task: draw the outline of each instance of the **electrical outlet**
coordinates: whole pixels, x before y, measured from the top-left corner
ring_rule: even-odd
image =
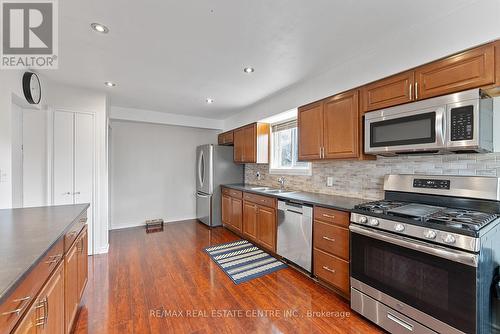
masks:
[[[7,181],[7,173],[5,171],[1,170],[0,171],[0,183],[8,182]]]
[[[329,187],[333,187],[333,183],[334,181],[333,177],[327,177],[327,186]]]

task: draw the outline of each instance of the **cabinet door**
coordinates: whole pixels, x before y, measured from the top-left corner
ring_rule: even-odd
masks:
[[[495,76],[494,45],[491,44],[470,50],[461,53],[420,67],[416,69],[417,94],[418,99],[422,99],[445,94],[457,92],[463,90],[484,86],[495,82]]]
[[[240,199],[235,198],[231,198],[231,223],[233,227],[237,230],[241,232],[242,226],[242,200]]]
[[[64,277],[65,283],[65,325],[66,333],[70,333],[73,326],[73,324],[78,308],[79,301],[78,290],[78,256],[77,252],[76,241],[65,256],[65,273]]]
[[[38,300],[40,304],[39,313],[44,324],[39,327],[39,334],[61,334],[65,333],[65,327],[64,314],[65,310],[64,303],[64,266],[62,262],[58,269],[54,272],[41,293]]]
[[[256,161],[257,149],[256,128],[256,124],[251,124],[253,125],[246,126],[244,129],[244,155],[243,162],[248,163],[255,163]]]
[[[257,223],[258,242],[263,246],[269,249],[269,250],[276,251],[276,211],[275,209],[262,206],[258,206]]]
[[[359,127],[358,90],[340,94],[325,100],[323,109],[324,117],[324,159],[343,158],[355,158],[359,156],[359,137],[358,135]]]
[[[233,134],[234,142],[234,162],[240,163],[244,161],[244,153],[245,137],[245,133],[243,128],[238,129],[234,130],[234,136]]]
[[[77,244],[78,264],[78,300],[81,300],[84,291],[87,283],[88,275],[88,232],[87,228],[84,228],[79,239]]]
[[[54,157],[53,162],[53,204],[57,205],[74,204],[74,177],[73,173],[74,169],[74,113],[61,111],[55,111],[54,116],[53,153]]]
[[[244,201],[243,204],[243,234],[253,240],[257,240],[257,205],[250,202]]]
[[[414,89],[413,85],[414,81],[414,71],[408,71],[375,82],[362,87],[361,92],[361,96],[363,108],[363,111],[367,111],[380,109],[405,103],[412,101],[414,98]]]
[[[223,223],[227,225],[231,225],[231,197],[227,196],[228,195],[223,195],[222,198],[222,214],[221,212],[222,217],[221,218]]]
[[[300,107],[298,111],[298,160],[303,160],[307,161],[310,160],[321,159],[321,149],[323,145],[323,102],[317,102],[306,106]]]

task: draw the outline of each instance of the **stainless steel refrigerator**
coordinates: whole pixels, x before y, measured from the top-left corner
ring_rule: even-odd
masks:
[[[244,179],[243,166],[233,163],[233,148],[229,146],[220,146],[208,144],[206,145],[198,146],[196,150],[196,205],[197,219],[210,227],[218,226],[222,225],[221,216],[221,193],[220,184],[243,183]]]

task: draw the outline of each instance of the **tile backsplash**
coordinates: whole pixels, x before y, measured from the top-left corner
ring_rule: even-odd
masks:
[[[285,185],[286,189],[339,195],[369,199],[379,199],[383,197],[383,179],[385,174],[420,174],[443,175],[463,175],[500,176],[500,153],[490,153],[486,154],[466,154],[431,156],[420,156],[380,157],[372,161],[342,161],[312,162],[312,176],[304,176],[269,174],[269,165],[246,164],[245,169],[245,183],[267,186],[279,187],[277,180],[280,176],[284,176],[286,180]],[[333,187],[327,187],[327,177],[333,177]],[[260,172],[260,180],[257,179],[257,172]]]

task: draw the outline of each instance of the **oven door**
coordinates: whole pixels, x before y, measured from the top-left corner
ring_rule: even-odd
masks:
[[[389,112],[379,111],[371,115],[369,113],[365,115],[365,152],[370,154],[393,155],[400,153],[417,153],[421,152],[434,153],[441,153],[445,148],[445,121],[446,111],[444,106],[436,108],[399,113],[394,115]]]
[[[352,287],[407,316],[437,332],[452,332],[476,333],[476,299],[477,255],[399,236],[394,234],[351,224],[351,279]]]

